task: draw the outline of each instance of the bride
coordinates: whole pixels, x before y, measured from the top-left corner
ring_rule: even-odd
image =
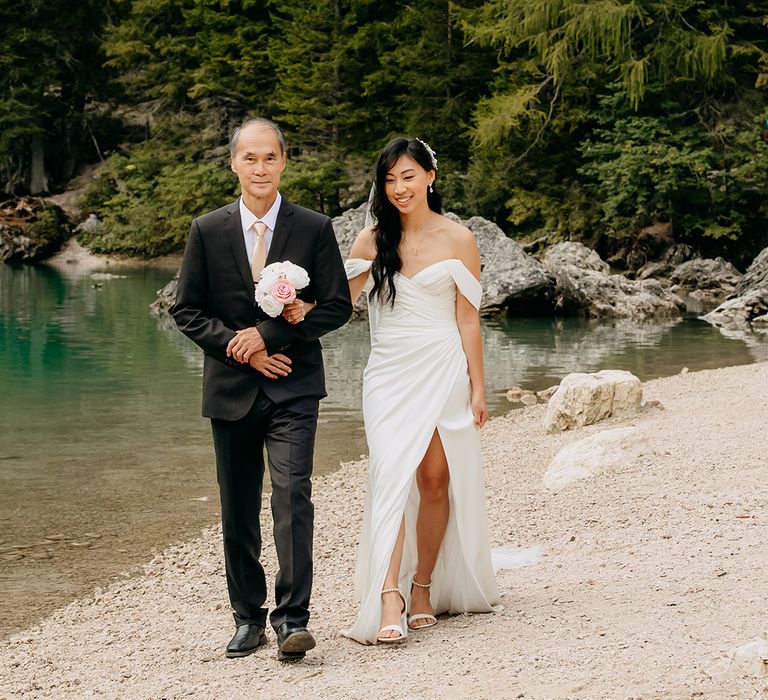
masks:
[[[488,419],[483,383],[482,346],[478,311],[482,295],[479,253],[472,233],[465,227],[441,215],[441,199],[434,187],[437,165],[434,152],[420,139],[395,138],[386,145],[377,161],[371,207],[374,223],[358,233],[346,264],[352,299],[367,291],[371,326],[371,352],[363,380],[363,409],[370,459],[364,517],[355,576],[355,593],[360,605],[356,622],[342,634],[364,644],[404,642],[410,629],[416,631],[436,625],[440,613],[489,612],[500,608],[489,544],[479,437],[479,430]],[[300,322],[313,305],[300,302],[287,306],[284,315],[292,323]]]
[[[418,630],[435,625],[438,613],[491,612],[499,602],[489,546],[478,429],[488,420],[483,383],[482,346],[478,309],[481,301],[480,256],[472,233],[465,227],[441,215],[441,199],[434,186],[437,164],[434,152],[420,139],[395,138],[385,146],[377,162],[371,210],[375,222],[358,233],[346,265],[353,302],[363,290],[368,292],[373,346],[363,379],[363,409],[370,459],[364,518],[355,577],[355,591],[360,604],[357,621],[343,634],[362,643],[391,643],[404,641],[409,629]]]

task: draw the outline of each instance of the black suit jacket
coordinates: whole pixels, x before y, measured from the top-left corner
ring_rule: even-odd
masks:
[[[326,397],[323,362],[319,337],[345,324],[353,311],[345,271],[330,219],[326,216],[290,203],[283,197],[266,263],[287,260],[304,268],[310,277],[309,285],[299,293],[300,298],[318,304],[301,323],[292,325],[280,317],[270,319],[255,303],[255,288],[245,246],[238,201],[195,219],[192,224],[181,267],[176,300],[171,312],[180,330],[204,350],[203,399],[203,416],[231,421],[242,418],[252,406],[260,386],[276,404],[301,396]],[[226,356],[226,348],[236,331],[258,325],[269,355],[280,351],[292,360],[292,372],[286,377],[270,379],[248,366]]]

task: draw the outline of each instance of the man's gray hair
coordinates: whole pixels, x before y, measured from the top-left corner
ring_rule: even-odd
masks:
[[[260,124],[268,127],[274,130],[280,144],[281,153],[285,155],[286,149],[286,141],[283,133],[279,126],[274,122],[268,119],[260,117],[246,118],[242,123],[233,130],[229,144],[230,157],[234,156],[242,129],[252,124]]]

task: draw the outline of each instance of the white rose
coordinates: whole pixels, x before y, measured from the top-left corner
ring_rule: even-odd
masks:
[[[271,296],[271,294],[266,294],[258,303],[262,310],[269,316],[274,318],[281,314],[285,305],[282,302],[278,301]]]
[[[275,269],[277,264],[273,263],[265,267],[262,271],[257,285],[262,288],[265,292],[271,289],[274,284],[280,276],[280,272]]]
[[[307,272],[301,267],[292,263],[288,262],[286,264],[285,276],[288,282],[296,289],[302,289],[309,284],[309,277]]]

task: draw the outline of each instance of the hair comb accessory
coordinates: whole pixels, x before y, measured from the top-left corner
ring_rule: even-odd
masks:
[[[436,154],[434,150],[423,140],[417,137],[417,141],[421,143],[430,155],[433,169],[436,170],[438,169]]]

